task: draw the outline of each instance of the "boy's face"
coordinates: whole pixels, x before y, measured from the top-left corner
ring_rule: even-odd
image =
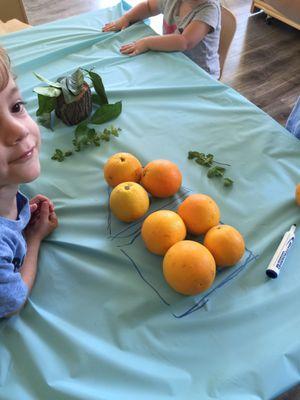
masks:
[[[20,94],[11,76],[5,89],[0,92],[0,188],[9,185],[29,182],[37,178],[40,172],[39,154],[40,142],[40,134],[38,126],[31,118],[27,112],[22,101]]]

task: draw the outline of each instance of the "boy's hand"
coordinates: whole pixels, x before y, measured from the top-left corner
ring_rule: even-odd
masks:
[[[121,17],[121,18],[115,21],[105,24],[105,25],[102,29],[103,32],[115,31],[119,31],[124,29],[128,27],[130,23],[129,23],[128,19],[124,16]]]
[[[47,201],[42,201],[40,205],[39,212],[34,212],[28,225],[25,230],[25,236],[27,241],[34,240],[41,241],[53,231],[58,225],[58,220],[56,214],[53,210],[53,206]]]
[[[149,50],[146,44],[146,43],[145,39],[140,39],[140,40],[121,46],[120,50],[122,54],[126,54],[130,56],[133,56],[141,54],[148,51]]]
[[[41,204],[45,201],[49,203],[50,208],[50,212],[53,212],[54,210],[54,206],[51,200],[46,197],[46,196],[39,194],[38,195],[34,197],[29,201],[30,209],[31,214],[35,213],[36,211],[40,210]]]

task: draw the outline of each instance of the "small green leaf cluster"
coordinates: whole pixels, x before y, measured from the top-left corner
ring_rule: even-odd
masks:
[[[223,165],[230,166],[229,164],[221,163],[214,160],[214,156],[213,154],[209,154],[201,153],[197,151],[189,151],[188,154],[188,159],[192,160],[194,159],[197,164],[204,166],[209,168],[207,174],[207,178],[212,178],[216,177],[223,178],[223,184],[225,187],[229,187],[233,185],[234,181],[230,178],[228,177],[224,177],[225,172],[226,168],[213,164],[219,164]]]
[[[56,149],[55,152],[51,158],[52,160],[56,160],[60,162],[64,160],[67,157],[71,156],[73,154],[72,151],[68,151],[64,152],[62,150],[58,149]]]
[[[101,132],[97,133],[94,128],[89,128],[86,124],[81,123],[77,127],[75,131],[75,137],[72,142],[76,152],[80,151],[84,147],[92,144],[97,147],[99,147],[101,141],[109,141],[111,136],[118,137],[121,130],[120,128],[116,128],[113,126],[106,128]]]
[[[101,141],[110,141],[111,136],[118,137],[121,130],[120,128],[116,128],[113,126],[108,127],[110,128],[106,128],[101,132],[97,133],[95,129],[88,128],[86,121],[84,121],[77,126],[75,133],[75,137],[72,142],[74,147],[74,151],[80,152],[82,148],[87,146],[93,144],[99,148]],[[61,162],[65,160],[65,158],[71,156],[73,153],[73,151],[67,151],[65,152],[60,149],[56,149],[51,159]]]

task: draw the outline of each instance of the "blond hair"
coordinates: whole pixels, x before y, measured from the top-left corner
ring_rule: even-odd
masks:
[[[4,90],[8,83],[11,71],[10,70],[10,60],[8,55],[5,50],[1,47],[0,48],[0,93],[3,89]]]

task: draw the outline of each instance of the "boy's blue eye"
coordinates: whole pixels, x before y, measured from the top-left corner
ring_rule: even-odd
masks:
[[[24,108],[25,102],[21,101],[17,102],[12,108],[12,112],[14,113],[18,113],[21,112]]]

